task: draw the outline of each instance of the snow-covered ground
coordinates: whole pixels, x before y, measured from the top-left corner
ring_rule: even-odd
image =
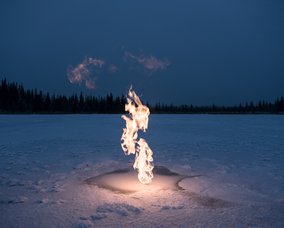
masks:
[[[150,115],[149,130],[145,133],[140,132],[140,136],[146,138],[154,153],[154,165],[163,166],[182,175],[193,176],[178,183],[183,190],[162,189],[144,190],[129,194],[120,193],[86,184],[85,180],[103,173],[127,167],[133,162],[133,156],[124,156],[120,146],[120,139],[124,122],[119,115],[0,115],[0,227],[169,227],[284,227],[284,116],[268,115]]]

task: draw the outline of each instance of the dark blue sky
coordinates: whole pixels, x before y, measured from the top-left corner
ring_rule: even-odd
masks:
[[[271,100],[284,93],[284,2],[275,0],[157,0],[115,0],[111,1],[103,0],[57,0],[39,1],[5,0],[0,2],[0,75],[11,81],[21,82],[26,87],[64,94],[70,94],[81,91],[99,96],[111,91],[116,95],[124,94],[132,83],[138,94],[143,94],[143,99],[153,102],[207,104],[235,104],[246,101],[262,99]],[[93,80],[95,87],[92,91],[83,85],[71,84],[68,79],[67,68],[74,69],[88,57],[105,61],[105,69],[92,69],[87,76]],[[112,74],[107,69],[113,65],[117,68]],[[153,66],[158,66],[156,70],[150,70]]]

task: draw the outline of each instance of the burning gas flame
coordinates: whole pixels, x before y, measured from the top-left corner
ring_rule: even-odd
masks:
[[[125,106],[125,111],[129,111],[129,117],[123,114],[122,117],[126,122],[126,128],[124,128],[121,140],[121,145],[123,150],[126,155],[135,154],[135,161],[132,167],[138,171],[138,177],[139,181],[143,184],[147,184],[151,182],[154,176],[152,171],[154,167],[153,162],[152,151],[145,140],[141,138],[137,141],[138,135],[138,130],[143,130],[145,133],[146,129],[147,131],[150,112],[148,107],[142,104],[139,98],[131,87],[128,93],[127,102]]]

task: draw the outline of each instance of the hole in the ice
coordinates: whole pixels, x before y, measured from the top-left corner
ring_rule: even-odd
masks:
[[[165,167],[161,166],[156,166],[153,171],[155,177],[151,183],[146,185],[140,183],[137,177],[137,172],[131,168],[120,169],[102,174],[94,177],[88,178],[85,182],[90,185],[94,185],[98,187],[110,190],[116,192],[126,194],[133,193],[141,191],[169,190],[182,190],[184,189],[178,185],[180,181],[187,178],[197,177],[201,175],[189,176],[183,175],[172,171]]]

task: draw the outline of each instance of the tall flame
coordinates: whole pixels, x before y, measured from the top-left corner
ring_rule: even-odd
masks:
[[[148,107],[142,104],[139,98],[131,87],[128,93],[127,102],[125,106],[125,111],[129,111],[129,117],[123,114],[122,117],[126,122],[126,128],[124,128],[121,140],[121,145],[123,150],[126,155],[136,154],[135,159],[133,166],[138,172],[138,178],[141,183],[146,184],[150,183],[154,177],[152,171],[154,167],[153,162],[152,151],[145,140],[141,138],[137,141],[138,135],[138,130],[143,130],[145,133],[146,129],[147,131],[150,112]]]

